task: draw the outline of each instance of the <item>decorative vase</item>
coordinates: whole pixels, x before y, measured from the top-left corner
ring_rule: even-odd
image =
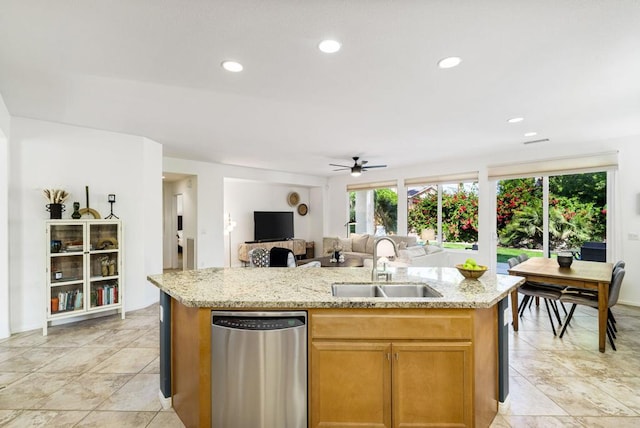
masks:
[[[48,204],[46,205],[47,209],[50,213],[50,219],[61,219],[62,217],[62,213],[65,209],[65,205],[58,203],[51,203],[53,204]]]
[[[74,202],[73,205],[74,210],[71,216],[74,219],[80,219],[81,217],[81,215],[79,211],[80,207],[80,203],[78,202]]]
[[[557,255],[557,261],[559,266],[563,268],[568,268],[571,266],[573,259],[573,254],[570,252],[559,252]]]
[[[62,247],[62,241],[60,240],[51,240],[51,253],[58,253],[61,251]]]

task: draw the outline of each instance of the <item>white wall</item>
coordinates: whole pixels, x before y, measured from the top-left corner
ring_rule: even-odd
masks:
[[[328,182],[327,203],[327,220],[325,224],[325,235],[342,235],[344,231],[346,185],[350,183],[382,181],[398,179],[401,186],[404,179],[442,174],[479,171],[479,249],[477,256],[479,262],[495,267],[495,253],[489,249],[495,249],[495,185],[487,179],[487,170],[489,166],[563,157],[580,156],[590,153],[600,153],[615,150],[619,150],[619,167],[617,172],[616,207],[609,207],[609,212],[614,212],[614,229],[615,243],[610,243],[613,260],[623,259],[627,261],[627,271],[619,302],[640,306],[640,267],[632,261],[640,259],[640,241],[629,239],[629,233],[640,233],[640,169],[637,165],[640,154],[640,135],[612,140],[592,142],[576,145],[519,145],[512,150],[495,153],[474,153],[471,157],[463,152],[457,158],[430,164],[424,164],[401,168],[389,168],[378,171],[369,171],[357,180],[346,174],[330,178]],[[398,234],[406,234],[406,218],[398,216]]]
[[[1,95],[0,96],[0,338],[4,338],[10,336],[10,315],[9,292],[9,272],[8,215],[8,207],[9,201],[8,197],[9,181],[9,149],[10,127],[10,116]]]
[[[142,256],[144,260],[144,269],[141,273],[142,277],[136,275],[134,283],[125,277],[127,284],[136,290],[144,290],[144,294],[138,297],[134,294],[126,296],[133,298],[133,303],[126,302],[127,307],[138,308],[159,300],[159,290],[155,287],[149,285],[145,277],[150,274],[159,274],[163,272],[162,256],[162,146],[154,141],[143,137],[143,154],[144,167],[142,174],[143,186],[141,190],[141,194],[144,204],[141,217],[136,218],[137,221],[142,221],[144,234],[143,239],[144,247]],[[144,287],[138,282],[144,280]],[[129,220],[121,217],[125,221]]]
[[[43,319],[45,252],[46,248],[44,222],[48,217],[42,192],[43,188],[63,188],[70,193],[64,218],[70,218],[72,202],[77,201],[85,207],[85,184],[90,187],[90,205],[105,217],[110,212],[106,194],[113,193],[117,196],[114,212],[123,222],[125,261],[125,306],[127,310],[142,308],[158,300],[158,291],[146,281],[147,274],[162,273],[161,213],[162,207],[161,194],[162,150],[160,145],[145,138],[21,118],[13,118],[10,146],[11,171],[10,175],[9,240],[11,244],[10,274],[11,330],[15,332],[41,327]]]
[[[198,183],[197,196],[197,239],[196,243],[197,267],[202,268],[228,265],[228,253],[224,231],[225,213],[225,178],[247,180],[252,182],[267,183],[274,186],[287,185],[291,188],[324,188],[326,181],[325,177],[320,177],[243,167],[165,157],[163,171],[172,173],[196,175]],[[321,234],[316,235],[321,228],[322,218],[320,214],[323,210],[323,206],[314,206],[309,193],[309,212],[306,225],[309,237],[303,239],[316,240],[321,240]],[[257,193],[236,193],[227,192],[230,201],[241,200],[251,201],[254,197],[258,197]],[[315,201],[323,202],[319,192],[313,192]],[[234,230],[232,241],[235,246],[237,235]],[[286,192],[281,202],[286,204]],[[254,239],[252,236],[241,241]]]

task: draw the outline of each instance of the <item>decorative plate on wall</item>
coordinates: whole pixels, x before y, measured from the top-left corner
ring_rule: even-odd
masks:
[[[308,213],[308,207],[307,205],[303,203],[298,206],[297,211],[299,215],[304,216]]]
[[[300,198],[299,194],[296,192],[290,192],[287,197],[287,201],[290,206],[295,206],[299,204]]]

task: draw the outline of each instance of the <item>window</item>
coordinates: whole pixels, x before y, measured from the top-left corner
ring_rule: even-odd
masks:
[[[407,190],[407,216],[408,234],[415,235],[422,241],[435,241],[442,244],[446,248],[473,248],[478,239],[478,192],[477,173],[470,173],[455,176],[426,178],[406,180]]]
[[[377,236],[397,234],[397,187],[391,182],[389,183],[373,183],[366,185],[358,185],[348,186],[349,204],[349,224],[347,225],[349,232],[366,233]]]
[[[611,220],[607,207],[614,207],[613,190],[619,154],[614,151],[559,158],[539,160],[517,164],[496,165],[488,167],[488,179],[497,181],[497,230],[499,241],[497,252],[498,262],[505,262],[511,256],[521,251],[528,251],[530,256],[550,256],[558,251],[568,249],[580,254],[583,243],[593,241],[600,248],[604,248],[607,235],[614,236],[615,225]],[[516,189],[518,185],[526,186],[515,192],[509,192],[509,188]],[[501,199],[507,198],[506,204],[501,204]],[[529,197],[526,205],[520,202]]]

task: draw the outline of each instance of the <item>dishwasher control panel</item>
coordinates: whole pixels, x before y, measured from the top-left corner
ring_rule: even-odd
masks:
[[[304,316],[285,317],[245,316],[228,316],[212,315],[212,325],[222,327],[244,330],[277,330],[304,326],[306,321]]]

